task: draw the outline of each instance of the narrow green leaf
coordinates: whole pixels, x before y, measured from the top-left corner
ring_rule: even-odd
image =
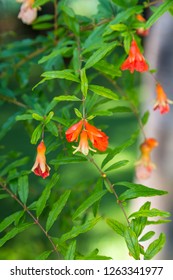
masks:
[[[97,201],[101,199],[107,192],[107,190],[103,190],[101,191],[95,192],[89,197],[79,206],[75,212],[72,217],[72,219],[76,219],[79,216],[90,207]]]
[[[91,56],[87,61],[85,65],[85,69],[91,68],[94,65],[99,61],[102,59],[117,46],[117,42],[111,42],[113,43],[106,44],[104,45],[92,54]]]
[[[50,122],[46,124],[46,128],[55,136],[57,137],[58,135],[58,129],[56,125],[52,120],[51,122]]]
[[[118,24],[110,25],[110,28],[115,31],[123,31],[127,30],[127,26],[125,24],[121,23]]]
[[[154,209],[144,210],[140,210],[131,214],[129,217],[129,218],[132,217],[142,217],[140,216],[147,217],[154,217],[158,216],[163,217],[169,217],[170,215],[170,213],[165,211],[163,211],[153,208]]]
[[[43,121],[44,119],[44,117],[39,115],[40,114],[33,113],[32,116],[32,118],[36,119],[34,120]]]
[[[117,162],[106,169],[105,172],[106,172],[116,169],[120,168],[128,164],[130,162],[127,160],[124,160]]]
[[[173,6],[173,4],[172,0],[168,0],[166,1],[157,8],[156,10],[148,20],[145,25],[145,29],[147,29],[151,27],[159,18]]]
[[[121,223],[116,220],[112,219],[106,219],[107,224],[112,228],[115,232],[123,237],[124,237],[124,232],[125,232],[127,227]]]
[[[119,182],[121,183],[117,183],[117,185],[121,185],[125,186],[129,189],[124,192],[119,196],[119,200],[124,201],[129,199],[133,199],[139,197],[147,197],[159,195],[164,195],[168,193],[167,191],[159,190],[152,188],[150,188],[140,184],[136,184],[128,182]]]
[[[55,57],[56,57],[61,54],[63,55],[64,54],[70,50],[70,48],[68,47],[64,47],[62,48],[56,49],[52,51],[49,55],[44,56],[37,62],[40,64],[45,62],[49,60],[54,58]]]
[[[83,70],[82,68],[80,72],[81,80],[81,91],[85,97],[87,96],[88,88],[88,80],[86,75],[86,71],[84,67]]]
[[[27,163],[29,158],[28,157],[24,157],[24,158],[14,161],[6,167],[0,172],[0,177],[2,177],[7,174],[7,173],[13,169],[17,168],[18,167],[23,166]]]
[[[24,114],[16,116],[16,121],[30,120],[32,119],[32,115],[30,114]]]
[[[44,209],[46,205],[46,203],[50,195],[51,191],[51,190],[57,183],[59,179],[59,174],[57,174],[55,173],[52,177],[48,184],[47,184],[45,189],[43,190],[42,194],[38,200],[37,203],[37,207],[36,211],[37,217],[39,217]]]
[[[79,157],[65,157],[53,160],[52,160],[49,162],[53,165],[60,165],[72,163],[80,163],[86,161],[87,161],[87,159],[83,157],[77,156]]]
[[[38,7],[45,4],[46,3],[50,1],[51,0],[35,0],[34,4],[33,5],[34,8]]]
[[[0,200],[3,199],[11,197],[7,194],[0,194]]]
[[[80,111],[76,108],[74,108],[74,111],[76,115],[78,118],[82,118],[82,115]]]
[[[21,216],[21,213],[25,213],[23,211],[19,211],[15,213],[14,213],[7,217],[2,221],[1,220],[0,227],[0,232],[2,232],[4,230],[11,224],[20,216]]]
[[[48,232],[56,220],[58,216],[59,215],[66,204],[67,201],[70,195],[71,191],[69,190],[68,190],[63,193],[65,194],[62,194],[58,200],[59,201],[56,201],[53,205],[52,209],[49,214],[48,217],[46,224],[46,231]]]
[[[124,231],[124,236],[127,246],[129,250],[130,255],[135,259],[138,260],[140,259],[140,247],[139,245],[137,236],[136,236],[135,232],[133,232],[130,228],[126,228],[125,233]]]
[[[18,182],[18,191],[19,197],[24,204],[25,206],[26,204],[26,202],[28,197],[29,191],[28,176],[26,175],[19,177]]]
[[[53,251],[46,251],[44,252],[37,257],[36,256],[36,260],[47,260],[47,259],[52,252]]]
[[[130,146],[135,142],[137,137],[139,133],[138,129],[131,137],[131,138],[126,141],[126,142],[119,146],[114,148],[113,150],[111,149],[108,150],[108,153],[104,160],[103,159],[102,166],[101,165],[102,169],[104,166],[118,154],[122,151]]]
[[[47,79],[57,79],[55,78],[61,79],[65,79],[71,81],[73,81],[79,83],[79,78],[78,80],[77,76],[74,75],[70,69],[65,69],[67,70],[55,71],[50,71],[44,72],[41,76]]]
[[[61,96],[53,97],[55,98],[52,100],[57,101],[59,102],[60,101],[82,101],[80,99],[73,95],[62,95]]]
[[[110,76],[111,78],[120,77],[121,77],[122,73],[122,71],[120,71],[119,67],[114,65],[114,64],[109,63],[105,60],[101,60],[95,64],[94,67],[94,68],[100,72],[105,74],[106,75]]]
[[[155,232],[154,231],[150,231],[146,233],[146,234],[141,237],[139,241],[141,242],[146,241],[153,237],[155,234]]]
[[[41,124],[39,124],[35,129],[32,134],[31,139],[31,144],[36,144],[41,137],[43,128],[43,125]]]
[[[67,252],[65,256],[65,260],[74,260],[75,258],[76,244],[76,240],[73,240],[70,244],[67,250]]]
[[[54,115],[54,112],[52,111],[50,111],[46,117],[44,121],[44,123],[45,125],[50,122]]]
[[[146,111],[143,116],[141,120],[143,125],[147,124],[150,114],[149,111]]]
[[[14,228],[10,231],[4,236],[0,239],[0,247],[1,247],[9,240],[16,236],[16,235],[30,227],[30,226],[34,224],[32,223],[27,223],[23,224],[19,226]]]
[[[96,94],[107,98],[110,99],[115,100],[119,99],[118,95],[111,90],[102,86],[94,85],[90,85],[89,87],[89,91],[90,90]]]
[[[97,218],[91,219],[84,223],[85,224],[75,226],[68,232],[62,235],[59,241],[61,243],[62,243],[77,236],[90,230],[96,225],[101,218],[99,217]]]
[[[161,233],[158,239],[154,240],[148,247],[144,255],[144,260],[151,260],[155,255],[159,253],[160,249],[161,251],[164,246],[166,241],[166,237],[165,234]]]
[[[154,225],[168,223],[173,221],[171,220],[158,220],[156,221],[147,221],[147,223],[145,224],[150,225]]]

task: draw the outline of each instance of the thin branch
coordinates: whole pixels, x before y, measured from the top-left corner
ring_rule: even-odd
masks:
[[[0,100],[2,100],[9,103],[16,105],[20,107],[27,108],[27,106],[25,104],[18,101],[14,98],[8,97],[1,94],[0,95]]]
[[[59,258],[59,253],[56,246],[52,240],[51,238],[43,227],[38,220],[32,213],[28,208],[27,206],[23,204],[13,192],[9,189],[7,187],[5,184],[0,183],[0,185],[4,191],[5,191],[16,201],[33,220],[36,225],[38,225],[38,226],[47,238],[51,244],[53,248],[53,250],[58,256]]]

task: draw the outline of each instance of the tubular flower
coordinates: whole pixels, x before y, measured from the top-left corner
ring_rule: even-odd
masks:
[[[66,138],[68,142],[78,141],[78,138],[80,133],[82,129],[83,124],[83,120],[82,120],[77,123],[73,125],[67,130],[65,134],[66,134]]]
[[[108,145],[108,136],[103,132],[99,129],[98,129],[94,126],[90,125],[87,121],[85,121],[85,125],[87,132],[89,138],[95,148],[101,151],[105,151],[107,149]]]
[[[96,152],[96,151],[89,147],[88,140],[88,135],[86,130],[82,130],[81,134],[80,135],[80,140],[79,145],[75,150],[73,153],[73,154],[79,151],[85,155],[88,155],[90,149],[91,150],[95,152]]]
[[[22,2],[22,3],[19,14],[18,13],[18,18],[22,20],[22,22],[28,25],[32,24],[32,22],[36,19],[37,15],[37,8],[33,8],[32,6],[33,6],[35,0],[17,0],[17,2]]]
[[[137,29],[136,32],[138,35],[143,36],[147,36],[149,33],[149,29],[144,29],[144,27],[141,27]],[[140,22],[146,22],[146,20],[141,14],[137,14],[139,15],[136,15],[137,20]]]
[[[141,72],[149,71],[148,70],[148,64],[146,62],[144,57],[141,53],[139,49],[135,40],[133,39],[131,43],[131,45],[128,58],[127,58],[121,66],[121,70],[129,70],[132,74],[136,69],[136,71]]]
[[[75,154],[78,150],[79,151],[85,155],[88,155],[89,150],[96,152],[96,151],[89,147],[88,140],[90,140],[92,144],[96,149],[100,151],[104,151],[107,149],[108,143],[108,136],[103,132],[99,129],[98,129],[94,126],[89,124],[85,119],[83,119],[69,128],[66,132],[66,138],[68,142],[78,141],[79,134],[80,136],[80,140],[79,145],[76,149],[74,152]],[[82,133],[81,131],[82,129]]]
[[[44,180],[48,175],[49,177],[49,172],[50,168],[46,163],[46,156],[45,158],[46,147],[43,140],[42,140],[38,146],[37,147],[37,153],[35,162],[32,168],[32,170],[37,176],[41,176]]]
[[[156,102],[153,109],[155,110],[159,109],[161,114],[164,114],[169,112],[170,111],[170,107],[169,104],[173,104],[173,101],[172,101],[168,99],[167,100],[167,96],[163,89],[163,88],[158,82],[156,85],[156,91],[157,95]]]
[[[140,148],[141,152],[141,156],[139,160],[136,164],[136,177],[139,179],[145,179],[149,178],[152,172],[156,167],[154,163],[151,161],[151,157],[150,154],[153,149],[154,148],[158,146],[158,141],[153,138],[148,138],[141,144]]]

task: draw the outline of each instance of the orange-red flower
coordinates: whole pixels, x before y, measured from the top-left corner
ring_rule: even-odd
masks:
[[[108,145],[108,136],[103,132],[99,129],[98,130],[95,126],[91,125],[86,121],[85,120],[85,125],[87,132],[89,138],[95,148],[101,151],[105,151],[107,149]]]
[[[149,33],[149,29],[144,29],[144,27],[139,27],[136,31],[137,34],[141,36],[147,36]],[[140,22],[146,22],[146,20],[141,14],[137,14],[139,15],[136,15],[137,20]]]
[[[48,175],[49,177],[49,172],[50,168],[46,163],[46,156],[45,158],[46,147],[43,140],[42,140],[38,146],[37,147],[37,153],[35,162],[32,168],[32,170],[37,176],[41,176],[44,180]]]
[[[67,130],[65,134],[66,134],[66,138],[68,142],[78,141],[78,138],[83,126],[83,120],[82,120],[77,123],[73,125]]]
[[[157,95],[156,102],[153,109],[155,110],[159,109],[161,114],[164,114],[169,112],[170,111],[170,107],[169,104],[173,104],[173,101],[169,100],[167,97],[166,93],[164,91],[162,86],[158,83],[156,85],[156,91]]]
[[[141,72],[149,71],[148,70],[148,64],[146,62],[144,57],[141,53],[139,49],[135,40],[133,39],[131,43],[131,45],[128,58],[127,58],[121,66],[121,70],[129,70],[132,74],[136,69],[136,71]]]
[[[158,146],[158,143],[156,139],[152,138],[148,138],[141,144],[140,148],[141,152],[141,156],[139,160],[139,161],[136,162],[136,177],[139,179],[145,179],[149,178],[152,172],[156,167],[154,163],[151,160],[151,156],[150,154],[154,148]]]
[[[29,25],[33,23],[32,22],[36,19],[37,15],[37,8],[33,8],[33,5],[35,0],[17,0],[17,2],[21,2],[22,3],[19,14],[18,13],[18,18],[22,20],[22,22]]]
[[[97,152],[94,150],[90,147],[89,146],[88,140],[90,140],[92,144],[96,149],[100,151],[104,151],[107,149],[108,145],[108,136],[103,132],[99,129],[98,129],[94,126],[89,124],[85,119],[83,119],[69,128],[66,132],[66,138],[68,142],[78,141],[79,134],[80,136],[80,140],[79,145],[74,152],[75,154],[78,150],[79,151],[85,155],[87,155],[90,149],[91,150],[95,152]]]

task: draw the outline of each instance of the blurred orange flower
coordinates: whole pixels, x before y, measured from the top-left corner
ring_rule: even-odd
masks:
[[[33,6],[35,0],[17,0],[17,2],[21,2],[22,4],[20,8],[20,11],[18,15],[18,18],[22,20],[22,22],[28,25],[32,24],[32,22],[36,19],[37,15],[37,8],[33,8],[32,6]]]
[[[32,170],[37,176],[41,176],[44,180],[47,176],[49,176],[50,167],[46,164],[46,156],[45,158],[46,147],[43,140],[42,140],[38,146],[37,147],[37,153],[35,162],[32,168]]]
[[[157,95],[156,102],[153,109],[155,110],[159,109],[161,114],[164,114],[169,112],[170,111],[170,107],[169,104],[173,104],[173,101],[169,100],[167,97],[166,93],[164,91],[162,86],[158,83],[156,85],[156,91]]]
[[[152,172],[156,167],[154,163],[151,160],[151,156],[150,154],[154,148],[158,146],[158,143],[156,139],[152,138],[148,138],[141,144],[140,148],[141,152],[141,156],[139,160],[139,161],[136,162],[136,177],[139,179],[145,179],[149,178]]]
[[[131,45],[128,58],[125,60],[121,66],[121,70],[129,70],[132,74],[136,69],[136,71],[141,72],[149,71],[148,70],[148,64],[146,62],[144,57],[141,53],[139,49],[135,40],[133,39],[131,43]]]
[[[149,29],[144,29],[144,27],[139,27],[136,31],[137,34],[141,36],[147,36],[149,33]],[[140,22],[146,22],[146,20],[141,14],[137,14],[139,15],[136,15],[137,20]]]

